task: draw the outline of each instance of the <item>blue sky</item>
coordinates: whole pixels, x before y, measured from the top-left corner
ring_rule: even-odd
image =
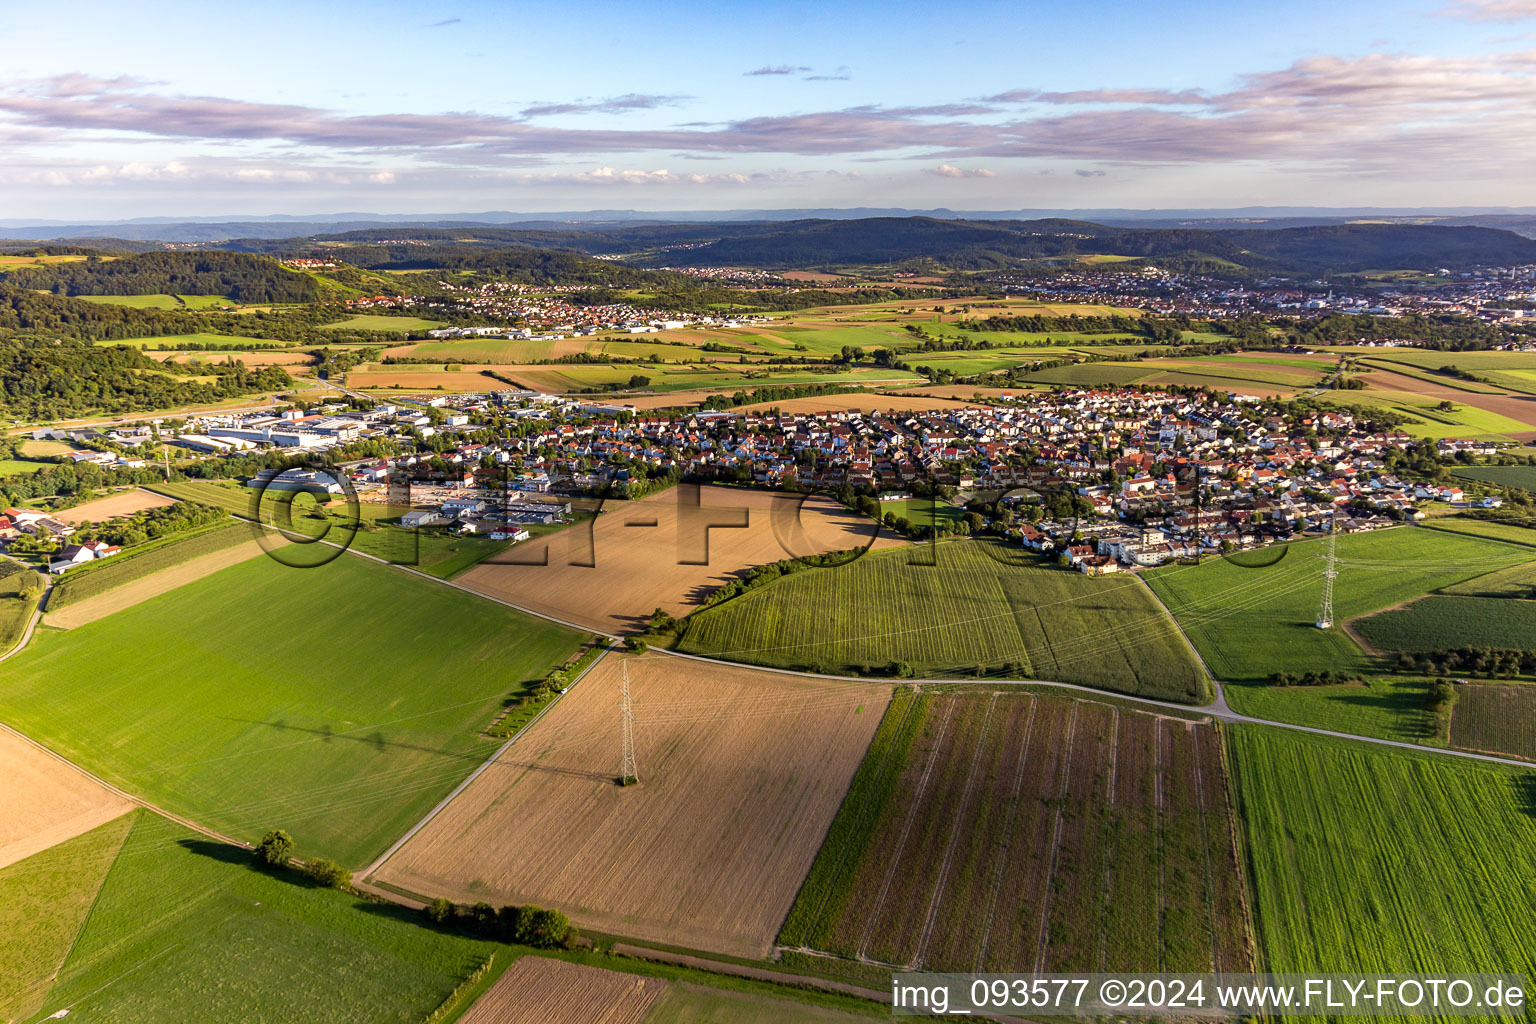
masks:
[[[0,74],[0,217],[95,218],[159,215],[514,210],[771,208],[870,205],[966,209],[1298,205],[1531,205],[1532,115],[1536,113],[1536,0],[1431,0],[1427,3],[922,3],[635,4],[405,3],[122,4],[85,1],[68,9],[15,4],[7,14],[5,71]]]

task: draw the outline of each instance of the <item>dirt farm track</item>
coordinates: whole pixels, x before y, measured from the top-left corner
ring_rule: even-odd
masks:
[[[875,524],[826,499],[808,498],[801,507],[795,494],[681,484],[638,502],[608,501],[602,515],[590,525],[579,524],[545,539],[520,544],[456,578],[456,584],[540,613],[610,634],[636,632],[658,606],[673,615],[684,615],[699,604],[707,592],[734,577],[741,569],[797,556],[869,545]],[[900,545],[901,539],[881,529],[873,548]]]
[[[647,940],[751,957],[766,956],[885,710],[891,686],[826,682],[652,655],[608,657],[375,874],[376,879],[423,895],[554,907],[567,912],[578,925]],[[617,786],[621,748],[618,697],[625,665],[631,682],[639,785]]]

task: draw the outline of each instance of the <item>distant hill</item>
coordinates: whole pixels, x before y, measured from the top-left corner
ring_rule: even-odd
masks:
[[[1354,272],[1376,269],[1461,268],[1536,262],[1536,241],[1505,230],[1469,226],[1457,227],[1397,224],[1351,224],[1239,230],[1119,228],[1080,221],[955,221],[924,218],[875,218],[866,220],[801,222],[745,238],[724,238],[710,244],[666,254],[667,261],[677,265],[830,266],[931,259],[955,269],[988,269],[1020,260],[1101,254],[1146,258],[1174,266],[1220,267],[1249,272]]]

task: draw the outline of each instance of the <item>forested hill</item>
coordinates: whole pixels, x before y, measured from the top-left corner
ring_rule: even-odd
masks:
[[[466,271],[492,275],[507,281],[535,286],[568,285],[598,285],[617,288],[686,286],[690,283],[679,275],[644,270],[571,252],[529,248],[493,248],[451,244],[447,245],[358,245],[341,250],[341,257],[351,265],[374,271]]]
[[[206,361],[196,368],[197,377],[179,375],[174,366],[166,366],[127,346],[103,346],[71,341],[0,339],[0,415],[29,422],[43,422],[98,413],[128,413],[213,403],[240,396],[280,390],[292,384],[288,374],[280,367],[249,368],[235,361]]]
[[[154,252],[107,260],[99,259],[37,267],[19,267],[6,275],[6,283],[20,288],[42,290],[65,296],[170,294],[223,296],[242,303],[287,303],[315,301],[321,297],[321,288],[313,277],[287,269],[271,258],[243,253],[216,251]]]
[[[1536,262],[1536,240],[1490,228],[1384,224],[1323,225],[1269,230],[1123,229],[1076,221],[958,221],[923,218],[873,218],[865,220],[796,222],[754,237],[722,238],[710,244],[665,254],[666,261],[676,265],[829,266],[931,259],[955,269],[982,269],[1005,266],[1015,260],[1102,254],[1147,258],[1168,265],[1251,272],[1308,273],[1525,264]]]

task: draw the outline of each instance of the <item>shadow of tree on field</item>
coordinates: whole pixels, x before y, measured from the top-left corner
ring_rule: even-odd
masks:
[[[295,870],[269,869],[258,859],[254,851],[226,843],[205,839],[185,838],[177,841],[177,845],[196,855],[205,857],[228,865],[242,867],[252,872],[277,881],[284,882],[299,888],[314,889],[325,887],[307,875]]]

